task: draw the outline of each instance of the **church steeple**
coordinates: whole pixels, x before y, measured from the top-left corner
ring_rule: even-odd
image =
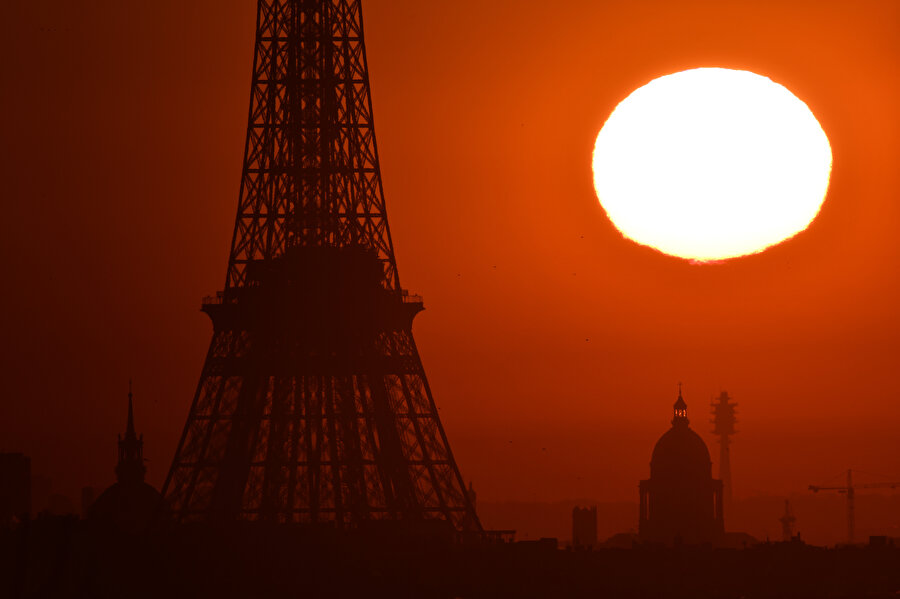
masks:
[[[133,411],[133,398],[131,382],[129,380],[128,408],[126,430],[124,438],[120,435],[118,441],[118,462],[116,469],[117,480],[121,483],[130,483],[143,482],[146,471],[143,456],[143,442],[142,435],[138,436],[135,431]]]
[[[682,396],[682,384],[678,383],[678,397],[673,407],[674,411],[674,416],[672,422],[673,426],[686,426],[690,423],[687,417],[687,406]]]

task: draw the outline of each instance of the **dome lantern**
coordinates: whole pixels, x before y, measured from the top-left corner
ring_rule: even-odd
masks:
[[[678,386],[679,391],[677,400],[674,404],[674,416],[672,422],[672,424],[676,426],[681,425],[686,426],[690,423],[687,416],[687,406],[682,396],[682,386],[680,382]]]

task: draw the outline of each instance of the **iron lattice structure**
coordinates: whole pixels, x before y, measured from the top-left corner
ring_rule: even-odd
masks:
[[[376,147],[360,2],[351,0],[259,0],[248,129],[238,208],[224,290],[203,302],[203,309],[212,319],[214,332],[188,419],[163,491],[174,517],[179,521],[244,519],[302,523],[330,523],[344,530],[372,520],[445,521],[458,531],[482,529],[445,436],[411,331],[413,318],[423,307],[421,299],[401,289],[389,230]]]
[[[714,425],[713,433],[719,437],[720,450],[719,469],[719,477],[722,481],[724,489],[724,502],[727,509],[731,506],[733,497],[732,488],[732,479],[730,463],[730,449],[731,437],[737,432],[735,426],[737,422],[736,413],[737,403],[732,402],[727,392],[722,391],[719,397],[714,399],[711,403],[711,412],[714,417],[711,421]]]

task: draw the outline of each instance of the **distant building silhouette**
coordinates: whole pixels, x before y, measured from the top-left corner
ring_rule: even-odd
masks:
[[[84,486],[81,491],[81,514],[82,518],[87,518],[89,509],[93,504],[97,496],[97,489],[92,486]]]
[[[70,516],[77,515],[76,507],[71,497],[62,493],[51,493],[48,498],[46,506],[39,514],[39,516]]]
[[[30,492],[31,500],[31,516],[33,517],[46,510],[49,503],[49,499],[51,494],[52,480],[47,476],[32,472]]]
[[[87,510],[89,520],[102,525],[124,532],[137,533],[145,530],[160,507],[162,497],[156,489],[144,481],[146,471],[143,455],[143,438],[135,433],[133,406],[133,396],[129,385],[127,425],[124,437],[120,436],[118,442],[118,462],[115,469],[117,482],[105,490]]]
[[[708,449],[701,437],[689,427],[687,408],[679,387],[679,394],[674,406],[673,427],[659,439],[652,453],[650,479],[640,481],[640,504],[639,535],[642,541],[670,544],[721,543],[724,533],[722,482],[712,478],[712,466]]]
[[[592,548],[597,547],[597,506],[581,508],[577,506],[572,509],[572,543],[574,548]]]
[[[25,518],[30,514],[31,506],[31,469],[30,458],[20,453],[0,453],[0,527],[9,526]]]

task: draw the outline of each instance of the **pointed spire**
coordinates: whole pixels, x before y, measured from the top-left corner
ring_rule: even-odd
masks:
[[[136,437],[134,423],[133,406],[132,379],[129,379],[128,406],[127,422],[125,438]]]
[[[143,442],[142,437],[138,437],[135,431],[133,409],[133,402],[132,383],[129,379],[128,409],[125,437],[120,436],[118,443],[118,462],[116,469],[117,480],[121,483],[128,483],[143,482],[146,470],[143,457]]]

